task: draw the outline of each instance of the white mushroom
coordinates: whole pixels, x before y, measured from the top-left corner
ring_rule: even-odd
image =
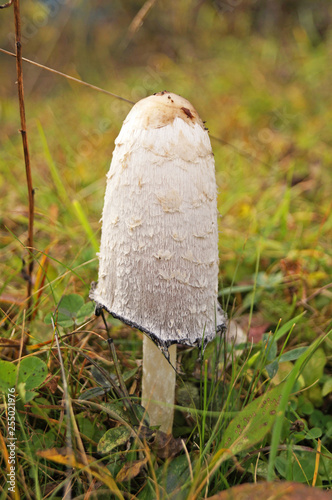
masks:
[[[99,280],[89,296],[115,317],[147,334],[143,347],[143,404],[147,407],[152,425],[160,425],[163,431],[170,432],[172,427],[175,380],[175,371],[151,340],[167,355],[172,344],[203,345],[214,338],[216,331],[225,329],[225,316],[217,300],[218,288],[218,237],[216,187],[214,159],[208,134],[195,108],[185,99],[175,94],[164,91],[141,100],[130,111],[115,142],[116,146],[108,176],[102,220],[102,232],[99,259]],[[171,362],[175,367],[176,357],[174,346]]]

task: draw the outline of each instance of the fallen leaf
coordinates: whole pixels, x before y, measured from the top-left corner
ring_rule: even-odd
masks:
[[[109,429],[101,438],[98,443],[97,450],[99,453],[106,454],[110,453],[111,450],[122,445],[126,444],[130,438],[132,434],[131,429],[123,425]]]
[[[230,423],[224,433],[222,443],[222,447],[234,455],[249,448],[255,444],[261,441],[270,430],[274,422],[284,385],[281,384],[254,400],[242,409],[234,418]]]
[[[183,446],[180,438],[174,438],[171,434],[166,434],[161,431],[156,431],[153,441],[150,444],[152,449],[156,454],[160,458],[170,458],[174,457],[178,454],[183,450]]]
[[[265,332],[266,333],[267,332],[270,325],[271,324],[267,322],[263,323],[263,324],[255,326],[251,326],[249,330],[248,337],[248,341],[255,343],[259,343],[262,339]]]
[[[69,454],[67,448],[50,448],[52,449],[41,450],[37,452],[37,455],[41,457],[59,464],[65,465],[71,468],[84,470],[90,473],[97,479],[103,482],[107,486],[109,487],[110,491],[116,495],[119,500],[124,500],[123,496],[116,484],[110,472],[106,467],[99,465],[96,460],[86,455],[84,456],[76,450],[75,455],[70,451]]]
[[[130,462],[125,464],[119,472],[116,477],[116,481],[121,482],[125,481],[129,481],[137,476],[140,472],[147,462],[147,457],[143,459]]]
[[[252,314],[252,318],[248,315],[244,315],[239,318],[240,325],[245,332],[248,332],[248,336],[247,340],[250,342],[257,343],[261,341],[264,333],[268,332],[270,327],[271,323],[266,320],[261,313]],[[248,326],[250,321],[250,327]]]
[[[24,296],[16,296],[4,293],[0,297],[0,302],[1,306],[5,309],[10,306],[14,305],[19,306],[23,305],[25,300]]]
[[[58,382],[60,378],[60,376],[55,376],[51,374],[48,374],[43,385],[42,384],[41,388],[48,388],[53,395],[56,391],[58,386]]]
[[[317,488],[313,488],[299,483],[282,481],[280,482],[263,482],[255,484],[244,484],[234,487],[208,498],[207,500],[261,500],[263,499],[276,500],[331,500],[332,496],[330,492],[324,491]]]
[[[20,348],[21,342],[21,340],[9,339],[8,339],[4,337],[0,337],[0,347],[11,347]]]

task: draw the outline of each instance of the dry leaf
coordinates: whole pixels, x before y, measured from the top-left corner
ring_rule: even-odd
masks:
[[[116,477],[116,481],[120,482],[127,481],[128,481],[136,477],[140,472],[143,467],[147,462],[147,456],[146,458],[128,463],[125,464],[119,472]]]
[[[45,383],[40,387],[44,388],[48,388],[53,395],[55,393],[58,386],[58,382],[60,378],[60,376],[53,376],[52,374],[48,374],[46,378]]]
[[[84,456],[80,453],[76,451],[75,456],[69,449],[69,454],[67,448],[53,448],[39,451],[36,453],[41,457],[59,464],[65,465],[74,469],[81,469],[89,472],[97,479],[103,482],[107,486],[108,486],[111,492],[115,494],[118,499],[123,500],[125,499],[117,486],[109,470],[105,467],[100,465],[92,458],[86,455]]]
[[[261,500],[263,499],[276,500],[331,500],[332,496],[330,492],[324,491],[298,483],[282,481],[280,482],[263,482],[255,484],[244,484],[234,487],[208,498],[207,500]]]
[[[174,457],[178,454],[183,450],[183,446],[180,438],[174,438],[171,434],[166,434],[161,431],[156,431],[154,439],[151,443],[151,448],[156,454],[159,458],[170,458]]]

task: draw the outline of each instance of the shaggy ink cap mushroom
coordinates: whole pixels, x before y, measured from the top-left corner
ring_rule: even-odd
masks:
[[[115,317],[147,334],[165,353],[171,344],[204,345],[213,339],[217,331],[225,329],[226,318],[218,302],[218,248],[217,193],[214,158],[208,133],[196,110],[189,101],[175,94],[163,91],[139,101],[128,114],[115,143],[112,162],[107,177],[107,183],[102,220],[102,231],[99,258],[99,278],[90,293],[98,308],[102,307]]]

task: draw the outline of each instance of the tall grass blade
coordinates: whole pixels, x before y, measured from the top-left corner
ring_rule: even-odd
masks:
[[[282,428],[290,394],[297,379],[305,363],[323,341],[326,337],[330,335],[331,331],[324,336],[317,339],[297,360],[284,385],[277,416],[272,435],[271,448],[269,459],[267,477],[267,481],[272,481],[274,476],[274,469],[276,456],[281,436]]]
[[[91,227],[82,206],[78,200],[73,200],[72,205],[74,209],[78,219],[79,220],[93,247],[96,253],[99,249],[99,244]]]
[[[37,122],[37,125],[43,147],[43,150],[48,163],[48,164],[52,178],[58,193],[61,200],[66,206],[69,209],[71,204],[70,199],[67,193],[67,190],[63,183],[60,175],[52,157],[43,128],[40,122]]]
[[[287,322],[281,327],[279,328],[274,337],[274,340],[277,341],[281,338],[286,334],[287,334],[292,327],[306,314],[306,311],[303,311],[302,313],[293,318]]]

